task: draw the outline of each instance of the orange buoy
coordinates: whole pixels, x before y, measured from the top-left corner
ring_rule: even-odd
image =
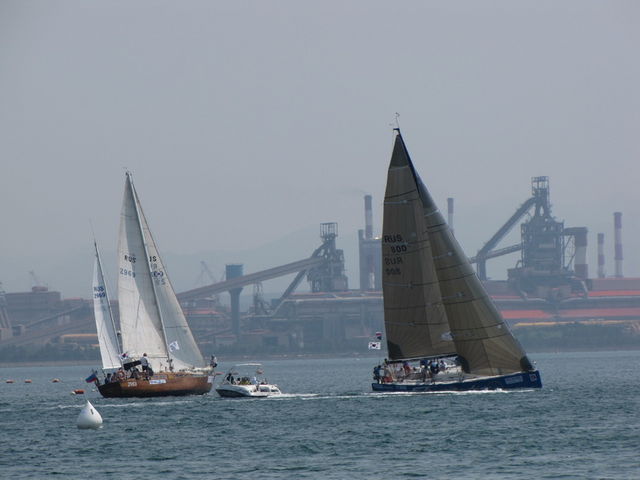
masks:
[[[60,379],[56,378],[55,378],[51,380],[53,384],[54,383],[59,383],[60,381]]]
[[[72,394],[83,394],[86,392],[82,389],[76,389],[72,391]]]
[[[32,383],[32,380],[30,379],[26,379],[25,378],[24,383],[30,383],[28,384]]]

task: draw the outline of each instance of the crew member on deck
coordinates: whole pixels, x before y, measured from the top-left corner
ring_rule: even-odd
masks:
[[[146,353],[143,353],[143,358],[142,356],[140,360],[141,364],[143,373],[147,379],[154,374],[153,373],[153,372],[149,365],[149,362]]]
[[[438,372],[439,374],[439,365],[435,358],[433,359],[430,364],[429,368],[432,375],[433,376],[435,376]]]
[[[377,365],[373,370],[374,375],[374,379],[378,384],[381,383],[381,371],[382,369],[380,365]]]

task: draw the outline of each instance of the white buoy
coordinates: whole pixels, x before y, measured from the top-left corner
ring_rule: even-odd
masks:
[[[88,400],[85,405],[82,409],[77,419],[77,427],[80,429],[97,429],[101,427],[103,422],[102,417]]]

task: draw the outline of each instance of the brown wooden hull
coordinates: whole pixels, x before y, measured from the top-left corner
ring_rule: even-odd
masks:
[[[98,386],[99,391],[103,397],[115,398],[132,397],[184,396],[187,395],[201,395],[209,392],[212,387],[212,377],[205,375],[199,375],[163,372],[159,372],[153,376],[148,380],[142,378],[136,379],[131,378],[120,381],[103,384]]]

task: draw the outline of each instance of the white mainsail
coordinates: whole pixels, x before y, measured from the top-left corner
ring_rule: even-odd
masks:
[[[104,278],[99,251],[96,243],[94,241],[95,253],[95,257],[93,283],[93,297],[94,313],[101,356],[103,369],[108,370],[112,370],[121,367],[119,342],[118,342],[116,329],[111,308],[110,306],[108,292]]]
[[[172,367],[178,370],[202,366],[204,362],[190,331],[167,275],[138,199],[130,174],[127,173],[121,218],[119,246],[118,250],[119,260],[118,291],[121,329],[124,351],[131,357],[139,357],[146,353],[153,369],[157,371]]]
[[[124,352],[131,357],[140,357],[146,352],[153,370],[160,370],[162,366],[167,367],[168,356],[159,312],[153,288],[143,235],[141,228],[132,182],[127,172],[121,217],[118,251],[118,299],[119,303],[121,332]]]

